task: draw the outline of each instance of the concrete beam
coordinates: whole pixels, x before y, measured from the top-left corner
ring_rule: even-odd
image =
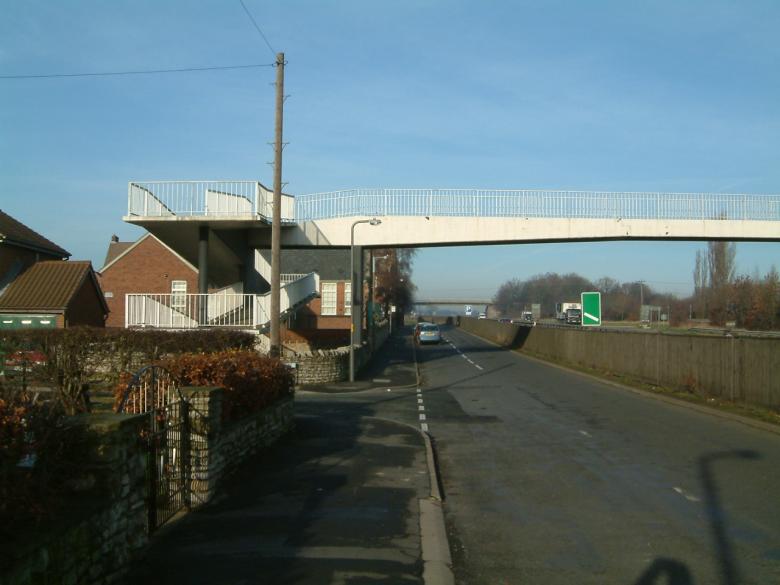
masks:
[[[724,220],[656,220],[634,219],[541,218],[450,217],[382,216],[382,224],[361,234],[361,245],[371,247],[397,247],[446,246],[612,240],[718,240],[741,241],[780,241],[780,224],[770,221]],[[330,246],[349,247],[349,228],[358,217],[347,217],[304,222],[285,231],[282,236],[284,247]]]

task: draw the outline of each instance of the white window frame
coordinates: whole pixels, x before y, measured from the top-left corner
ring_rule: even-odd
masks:
[[[352,288],[352,283],[348,281],[344,281],[344,315],[351,316],[352,302],[352,293],[351,286]]]
[[[321,308],[320,313],[324,316],[336,316],[338,313],[338,305],[337,282],[321,282]]]
[[[171,309],[183,312],[185,311],[187,303],[187,280],[172,280],[171,283],[171,304],[170,302]]]

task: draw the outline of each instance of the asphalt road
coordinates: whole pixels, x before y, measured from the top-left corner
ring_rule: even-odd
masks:
[[[548,584],[621,583],[647,585],[780,583],[780,435],[620,389],[508,352],[459,330],[444,328],[445,344],[420,348],[418,355],[424,377],[423,391],[425,422],[436,443],[445,497],[445,507],[457,582],[465,584]],[[398,413],[414,417],[405,398]]]

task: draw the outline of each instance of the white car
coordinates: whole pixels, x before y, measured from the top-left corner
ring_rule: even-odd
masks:
[[[417,340],[420,344],[429,343],[435,343],[437,344],[441,342],[441,335],[439,327],[437,325],[429,323],[422,323],[418,325],[416,334]]]

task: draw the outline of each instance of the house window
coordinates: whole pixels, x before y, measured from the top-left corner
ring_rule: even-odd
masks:
[[[351,315],[352,301],[352,293],[351,282],[344,282],[344,315]]]
[[[182,280],[173,280],[171,283],[171,308],[180,311],[184,311],[186,307],[187,282]]]
[[[321,315],[337,315],[337,283],[333,282],[326,282],[322,284],[321,311]]]

